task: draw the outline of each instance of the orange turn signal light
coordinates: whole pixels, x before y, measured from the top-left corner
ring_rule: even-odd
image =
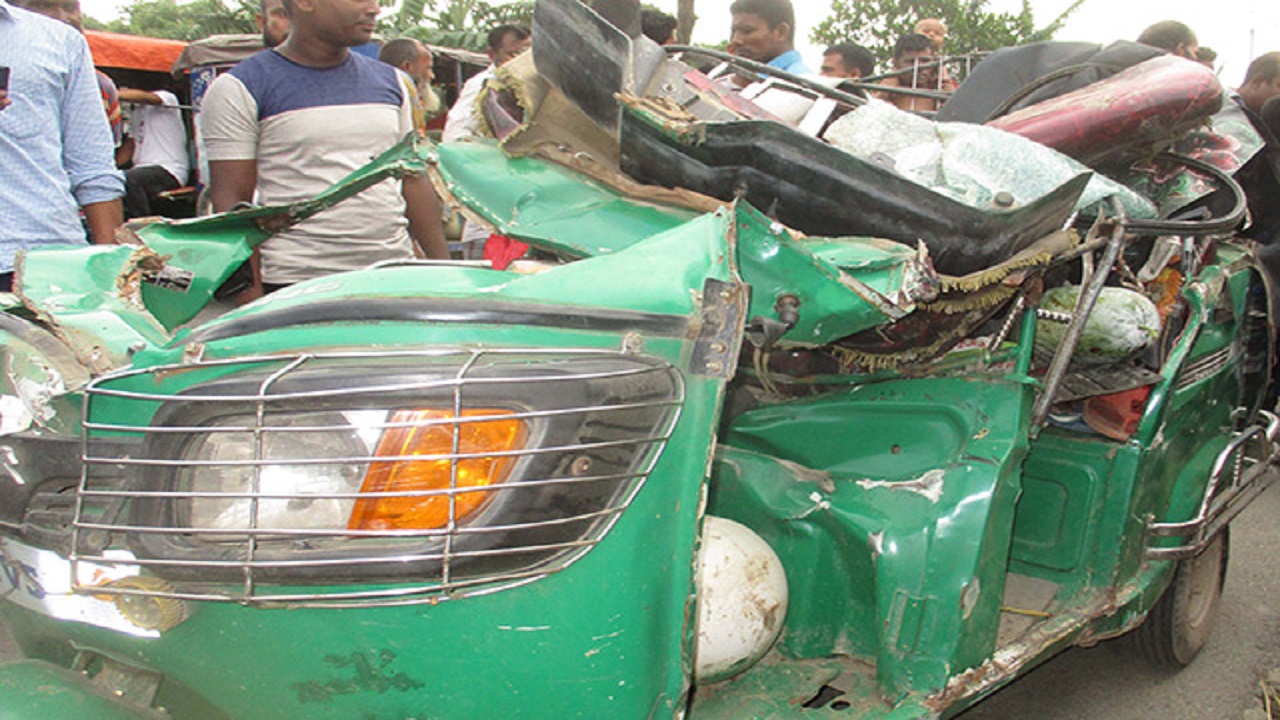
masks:
[[[377,460],[370,464],[361,488],[361,493],[415,492],[488,487],[504,481],[514,462],[510,455],[483,456],[483,453],[504,453],[523,447],[527,432],[524,420],[505,417],[515,413],[499,409],[467,409],[458,418],[452,410],[432,409],[395,410],[389,423],[399,426],[384,429],[374,457],[401,458],[394,460]],[[460,520],[480,508],[494,493],[483,491],[464,491],[437,495],[364,498],[356,502],[349,521],[348,529],[376,530],[436,529],[446,527],[451,519]],[[402,459],[412,456],[444,456],[421,460]],[[479,455],[474,457],[453,458],[455,452],[459,455]],[[467,417],[485,417],[490,419],[469,421]]]

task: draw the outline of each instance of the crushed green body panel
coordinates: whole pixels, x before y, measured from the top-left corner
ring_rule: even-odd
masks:
[[[671,438],[646,484],[598,547],[564,570],[533,583],[451,602],[370,609],[270,611],[230,604],[194,604],[189,618],[156,641],[51,620],[6,607],[20,621],[16,637],[28,654],[55,660],[70,644],[164,674],[168,683],[187,690],[232,718],[465,718],[527,714],[532,707],[549,717],[627,717],[676,715],[688,688],[694,552],[707,460],[722,401],[724,378],[685,373],[685,400]],[[580,348],[619,348],[628,342],[679,366],[687,365],[694,337],[682,331],[663,335],[573,328],[579,304],[563,308],[563,329],[496,323],[492,326],[427,321],[391,323],[326,322],[232,335],[201,342],[206,358],[232,358],[358,346],[406,349],[449,346]],[[628,278],[634,287],[624,294],[630,310],[670,319],[677,329],[701,307],[699,292],[708,278],[733,282],[725,217],[707,216],[669,244],[634,249],[660,265],[665,283],[652,288],[648,277],[605,273],[613,283],[581,288],[578,304],[617,293]],[[113,380],[110,388],[172,394],[230,370],[191,370]],[[472,296],[478,275],[491,282],[500,274],[459,268],[385,270],[408,285],[436,273],[463,295]],[[493,294],[495,301],[563,302],[563,288],[544,276],[529,276]],[[146,423],[114,405],[109,395],[93,405],[95,422]],[[209,331],[290,304],[286,294],[206,327]],[[180,359],[188,346],[140,352],[138,360],[159,364]],[[358,285],[388,287],[383,274],[372,272],[343,279]],[[567,679],[569,693],[546,683],[548,667]],[[587,261],[563,270],[590,276],[596,269]],[[193,717],[190,707],[171,706],[177,717]],[[360,293],[333,295],[358,304]],[[303,288],[301,305],[318,302]],[[620,255],[599,262],[628,265]]]
[[[1190,314],[1133,436],[1124,443],[1059,427],[1031,428],[1032,407],[1042,383],[1031,376],[1035,307],[1012,312],[1000,343],[970,346],[932,364],[862,376],[792,377],[787,400],[766,388],[769,352],[802,354],[864,331],[882,330],[933,299],[927,255],[910,247],[866,238],[801,238],[742,201],[705,213],[635,197],[540,158],[512,158],[487,142],[437,146],[409,139],[311,201],[138,228],[141,245],[30,252],[0,328],[4,429],[23,443],[49,439],[78,448],[83,419],[100,428],[91,439],[136,440],[173,397],[223,378],[249,378],[313,355],[485,351],[613,351],[671,364],[684,389],[677,416],[646,480],[597,545],[555,572],[526,583],[496,583],[470,595],[372,607],[264,609],[247,603],[179,601],[190,615],[149,637],[44,614],[6,598],[0,613],[26,654],[66,669],[93,657],[163,678],[155,702],[180,720],[476,718],[801,718],[835,709],[864,720],[948,717],[1069,645],[1121,633],[1139,623],[1170,580],[1173,562],[1147,560],[1147,521],[1187,521],[1200,505],[1210,465],[1235,429],[1234,409],[1250,400],[1240,344],[1254,282],[1247,253],[1224,241],[1216,262],[1183,291]],[[385,178],[426,172],[500,231],[559,259],[528,275],[467,266],[387,266],[299,283],[198,326],[182,328],[270,232],[310,216]],[[778,554],[790,585],[790,605],[779,638],[762,661],[727,681],[695,687],[700,528],[706,513],[742,522]],[[0,682],[51,683],[70,703],[99,702],[99,687],[47,664],[0,665]],[[108,696],[99,713],[29,693],[14,717],[147,718]],[[1048,590],[1035,620],[1003,641],[1010,592],[1031,581]],[[256,597],[387,590],[387,583],[270,584]],[[739,354],[745,333],[786,324],[777,345]],[[1213,371],[1188,378],[1185,366],[1225,358]],[[20,524],[5,524],[4,539],[27,538]],[[352,380],[380,369],[355,360]],[[94,587],[77,597],[105,604]],[[733,375],[754,358],[757,372]],[[1009,291],[1025,278],[1008,273]]]
[[[587,257],[616,252],[650,236],[668,230],[693,218],[697,214],[692,211],[624,198],[614,191],[555,164],[535,158],[511,158],[495,145],[487,142],[467,142],[441,145],[439,149],[440,170],[450,191],[461,201],[483,215],[503,233],[571,257]]]
[[[1026,427],[1032,394],[1026,384],[958,379],[926,379],[878,383],[816,400],[795,402],[748,412],[731,423],[719,455],[710,511],[748,524],[769,541],[797,574],[821,566],[823,581],[797,576],[793,583],[810,588],[795,594],[779,649],[786,656],[811,659],[846,653],[875,665],[879,692],[885,699],[940,692],[954,669],[981,665],[994,650],[1015,502],[1020,491],[1019,468],[1027,450]]]

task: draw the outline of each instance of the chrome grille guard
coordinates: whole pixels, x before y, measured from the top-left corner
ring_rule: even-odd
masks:
[[[639,492],[675,426],[684,400],[684,381],[675,366],[656,358],[612,350],[444,349],[414,352],[300,354],[204,361],[116,373],[96,380],[86,390],[83,411],[83,470],[72,526],[73,587],[80,593],[231,602],[260,606],[337,606],[427,603],[514,587],[565,569],[602,540]],[[361,527],[316,519],[363,503],[412,498],[415,505],[444,500],[448,508],[439,527]],[[374,464],[424,467],[446,463],[447,487],[371,491],[351,478],[366,476]],[[446,431],[453,438],[447,452],[387,454],[372,439],[403,428]],[[494,420],[517,421],[529,430],[523,447],[467,452],[463,440],[469,430]],[[459,483],[469,461],[506,464],[506,480],[479,487]],[[445,418],[397,422],[392,410],[423,404],[446,408]],[[133,566],[146,582],[94,582],[93,568]],[[133,440],[133,452],[97,453],[97,439]],[[218,457],[219,447],[230,444],[243,457]],[[324,473],[341,478],[327,486],[311,478]],[[480,508],[465,517],[460,508],[468,498]],[[290,458],[272,453],[297,446]],[[156,391],[167,383],[180,391]]]
[[[1270,485],[1274,475],[1268,471],[1279,450],[1280,420],[1274,413],[1259,411],[1260,419],[1265,425],[1255,424],[1237,433],[1215,459],[1196,517],[1184,522],[1160,523],[1149,520],[1147,524],[1148,544],[1145,557],[1154,560],[1177,560],[1196,556],[1205,549],[1240,512]],[[1152,538],[1182,537],[1183,544],[1175,546],[1152,545]]]

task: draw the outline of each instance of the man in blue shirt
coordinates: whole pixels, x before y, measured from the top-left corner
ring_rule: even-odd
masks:
[[[115,168],[113,142],[87,43],[75,28],[0,0],[0,66],[11,68],[6,102],[0,99],[0,289],[9,290],[17,251],[39,245],[73,245],[86,243],[85,229],[78,214],[81,208],[94,242],[111,243],[121,222],[121,197],[124,192],[123,175]]]
[[[738,0],[731,5],[732,22],[730,46],[737,55],[796,74],[813,74],[794,47],[795,25],[793,6],[789,0]]]

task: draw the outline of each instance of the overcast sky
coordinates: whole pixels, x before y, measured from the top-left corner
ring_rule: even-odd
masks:
[[[1280,49],[1280,15],[1273,0],[1087,0],[1056,38],[1106,43],[1118,39],[1135,39],[1145,27],[1159,20],[1174,19],[1186,22],[1196,30],[1201,43],[1218,51],[1221,78],[1229,88],[1238,85],[1250,60],[1262,53]],[[697,0],[698,21],[695,26],[694,42],[714,43],[728,38],[730,0]],[[819,0],[793,0],[796,7],[801,52],[814,68],[820,63],[820,49],[806,41],[811,30],[830,13],[830,3]],[[1044,25],[1069,5],[1071,0],[1031,0],[1037,24]],[[82,0],[85,12],[96,19],[104,20],[116,17],[122,0]],[[993,11],[1016,12],[1021,8],[1021,0],[988,0],[987,7]],[[647,0],[654,5],[674,14],[678,0]]]
[[[1056,39],[1108,43],[1117,39],[1134,39],[1149,25],[1160,20],[1177,19],[1195,28],[1201,44],[1218,50],[1222,81],[1231,88],[1239,84],[1250,60],[1262,53],[1280,49],[1280,13],[1274,0],[1085,0]],[[695,42],[718,42],[728,37],[730,0],[696,0],[698,16],[694,36]],[[803,40],[800,50],[812,67],[819,65],[821,48],[815,48],[806,41],[812,29],[830,14],[830,2],[810,0],[793,0],[797,12],[798,40]],[[1038,27],[1043,26],[1070,5],[1070,0],[1030,0]],[[987,0],[988,9],[999,12],[1020,12],[1021,0]],[[654,5],[674,14],[677,0],[647,0]]]

